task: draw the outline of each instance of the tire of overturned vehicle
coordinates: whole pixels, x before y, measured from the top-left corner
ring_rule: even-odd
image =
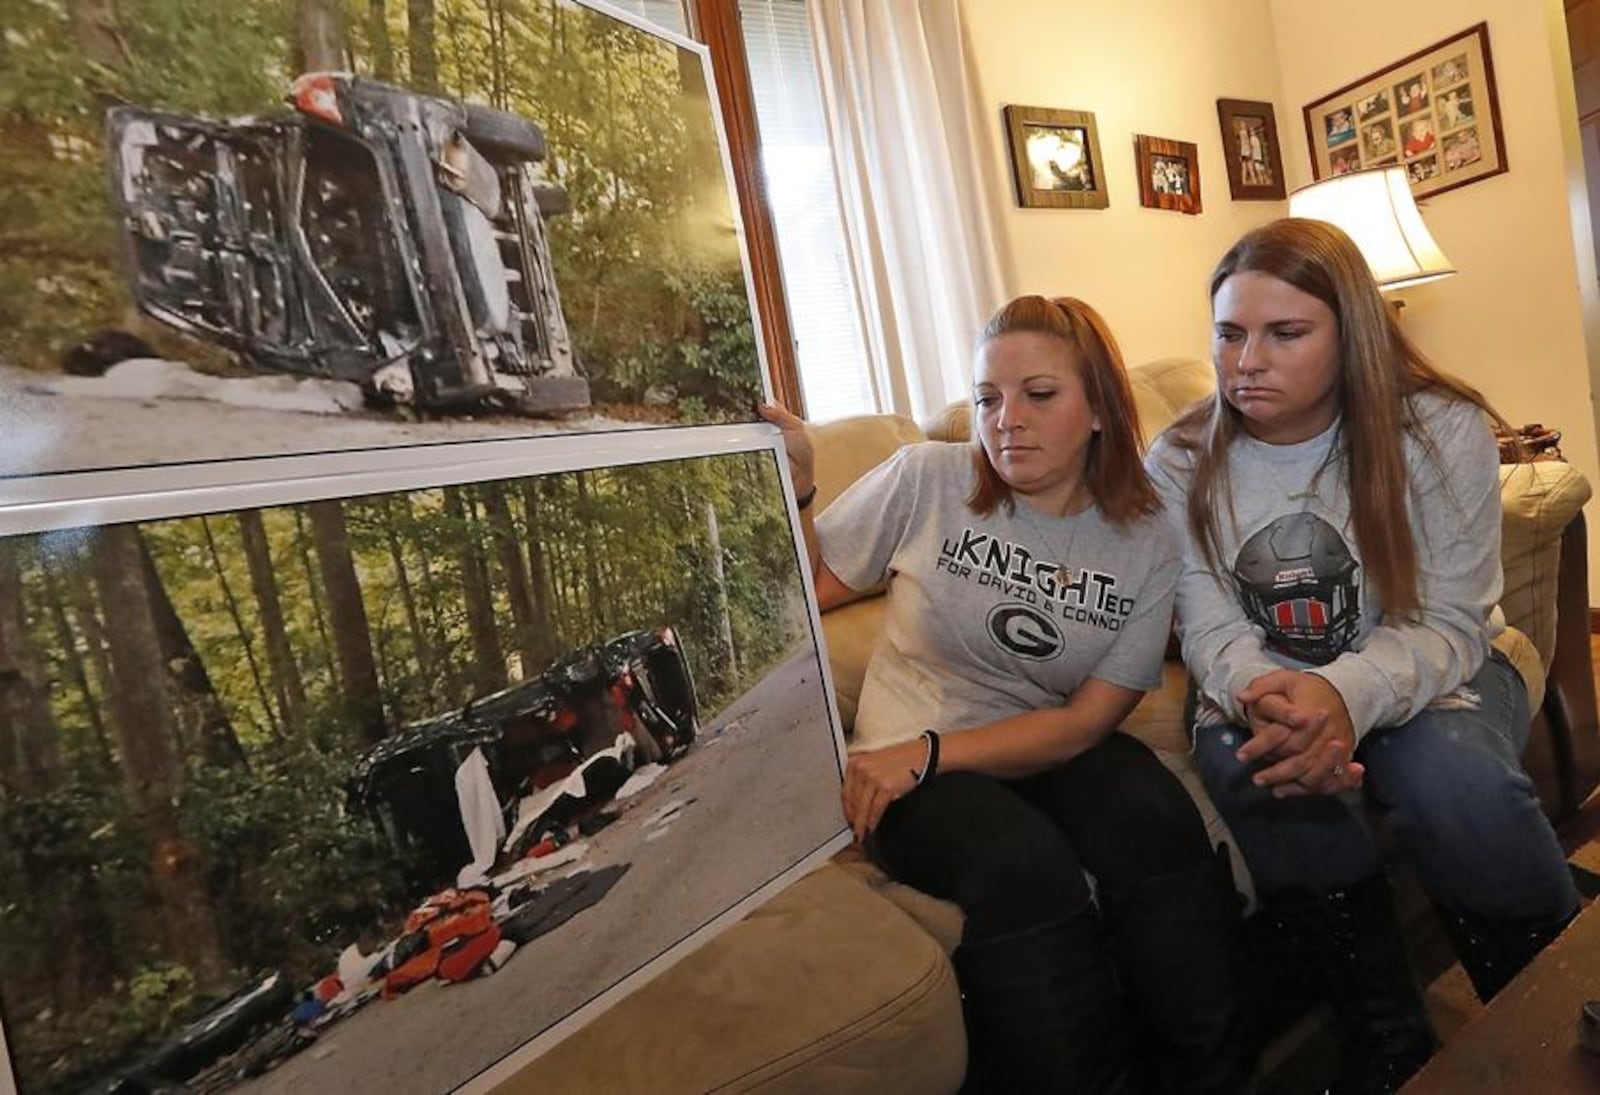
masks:
[[[529,161],[542,161],[546,154],[546,140],[540,128],[531,121],[507,112],[473,103],[464,103],[465,119],[462,131],[474,145],[507,153]]]

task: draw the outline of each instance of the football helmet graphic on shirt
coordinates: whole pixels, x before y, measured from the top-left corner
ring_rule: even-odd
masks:
[[[1343,538],[1333,526],[1310,512],[1279,517],[1252,535],[1235,556],[1233,573],[1247,617],[1264,630],[1267,646],[1300,661],[1316,665],[1327,664],[1347,648],[1357,632],[1360,618],[1359,567]]]

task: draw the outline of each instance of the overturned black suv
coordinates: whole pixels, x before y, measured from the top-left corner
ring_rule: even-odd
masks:
[[[613,767],[608,779],[591,778],[582,801],[551,803],[562,824],[611,797],[631,767],[676,759],[694,743],[698,727],[697,697],[686,656],[672,627],[628,632],[604,644],[581,647],[562,656],[536,676],[405,728],[367,751],[354,765],[346,787],[355,809],[372,817],[422,882],[433,883],[450,878],[472,857],[454,776],[475,749],[482,749],[496,797],[510,830],[521,798],[562,780],[626,734],[632,743],[630,765]]]
[[[301,75],[289,97],[296,110],[277,116],[223,120],[123,106],[108,111],[107,126],[114,195],[129,253],[134,296],[143,312],[180,330],[235,351],[256,369],[354,381],[374,400],[432,410],[504,409],[552,415],[588,407],[590,389],[575,360],[550,260],[545,220],[569,208],[567,192],[535,174],[545,155],[544,135],[533,122],[503,111],[342,74]]]

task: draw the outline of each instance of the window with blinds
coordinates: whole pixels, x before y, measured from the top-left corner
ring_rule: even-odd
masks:
[[[857,294],[849,262],[804,0],[740,0],[739,5],[761,142],[762,169],[769,196],[785,289],[796,346],[797,367],[810,421],[821,421],[879,410],[871,381]]]
[[[663,28],[687,37],[688,33],[682,0],[607,0],[613,7],[641,17]]]

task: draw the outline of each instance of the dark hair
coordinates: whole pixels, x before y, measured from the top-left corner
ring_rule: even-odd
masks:
[[[1133,395],[1120,351],[1104,319],[1084,301],[1068,297],[1046,298],[1032,294],[1011,300],[990,318],[978,337],[978,348],[1007,334],[1034,333],[1057,339],[1065,345],[1081,379],[1088,404],[1100,424],[1087,449],[1084,481],[1097,508],[1111,523],[1122,524],[1160,510],[1159,497],[1146,474],[1141,460],[1142,442]],[[1013,493],[987,458],[975,419],[971,437],[976,483],[966,503],[975,512],[986,516],[1002,505],[1009,511],[1014,507]]]
[[[1475,388],[1434,368],[1398,326],[1357,246],[1343,231],[1328,222],[1287,217],[1248,232],[1225,253],[1210,276],[1211,300],[1234,274],[1255,271],[1280,280],[1326,304],[1336,318],[1339,356],[1336,390],[1339,408],[1358,407],[1360,414],[1342,414],[1329,464],[1342,462],[1356,541],[1386,612],[1413,618],[1419,607],[1416,547],[1410,529],[1408,504],[1413,487],[1405,462],[1403,439],[1410,435],[1435,459],[1430,441],[1417,428],[1410,400],[1423,391],[1473,403],[1501,425],[1505,423]],[[1216,570],[1221,542],[1217,501],[1228,498],[1227,451],[1243,429],[1241,413],[1227,401],[1220,386],[1213,398],[1186,411],[1170,428],[1174,444],[1197,454],[1187,504],[1187,523],[1207,562]]]

